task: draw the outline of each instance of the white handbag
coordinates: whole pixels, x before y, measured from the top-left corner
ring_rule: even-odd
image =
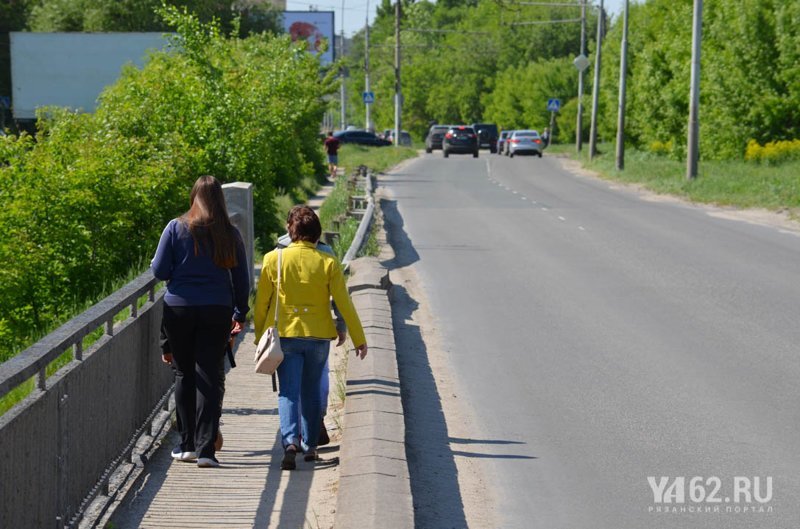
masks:
[[[273,375],[285,356],[281,348],[278,330],[279,298],[282,266],[282,250],[278,248],[277,288],[275,293],[276,304],[274,325],[268,328],[262,335],[256,347],[255,354],[255,372],[262,374]]]

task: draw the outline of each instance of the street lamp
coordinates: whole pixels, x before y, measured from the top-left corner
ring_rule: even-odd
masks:
[[[345,81],[345,69],[343,65],[340,70],[340,90],[341,130],[346,130],[346,104]],[[340,37],[340,50],[341,60],[344,60],[344,41],[345,37],[344,32],[345,2],[345,0],[342,0],[342,11]]]
[[[369,51],[369,0],[367,0],[366,7],[365,45],[365,92],[370,93],[370,74]],[[371,131],[373,128],[371,122],[371,102],[367,99],[365,102],[365,126],[366,130]]]

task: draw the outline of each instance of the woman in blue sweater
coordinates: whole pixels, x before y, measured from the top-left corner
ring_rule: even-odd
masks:
[[[240,333],[248,310],[249,274],[244,246],[240,233],[230,222],[220,182],[212,176],[202,176],[195,182],[190,195],[190,208],[184,215],[169,222],[163,232],[151,265],[155,277],[168,282],[164,299],[163,325],[172,351],[164,355],[164,361],[176,365],[175,397],[182,443],[171,452],[175,460],[196,462],[199,467],[218,467],[219,463],[215,456],[214,442],[218,433],[225,347],[231,333]]]

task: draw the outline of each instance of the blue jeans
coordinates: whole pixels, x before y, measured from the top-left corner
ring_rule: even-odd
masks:
[[[323,369],[327,361],[330,348],[330,340],[295,338],[281,338],[281,347],[284,353],[284,358],[277,370],[280,384],[278,402],[282,443],[284,448],[293,445],[304,450],[315,449],[319,438],[322,408],[320,385]],[[300,406],[301,397],[303,405],[301,411]],[[297,417],[301,417],[299,425]],[[300,441],[302,436],[302,446]]]

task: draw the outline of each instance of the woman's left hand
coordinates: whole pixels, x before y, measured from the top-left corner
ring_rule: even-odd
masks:
[[[230,334],[235,335],[240,333],[243,329],[243,323],[236,320],[232,320],[232,325]]]

